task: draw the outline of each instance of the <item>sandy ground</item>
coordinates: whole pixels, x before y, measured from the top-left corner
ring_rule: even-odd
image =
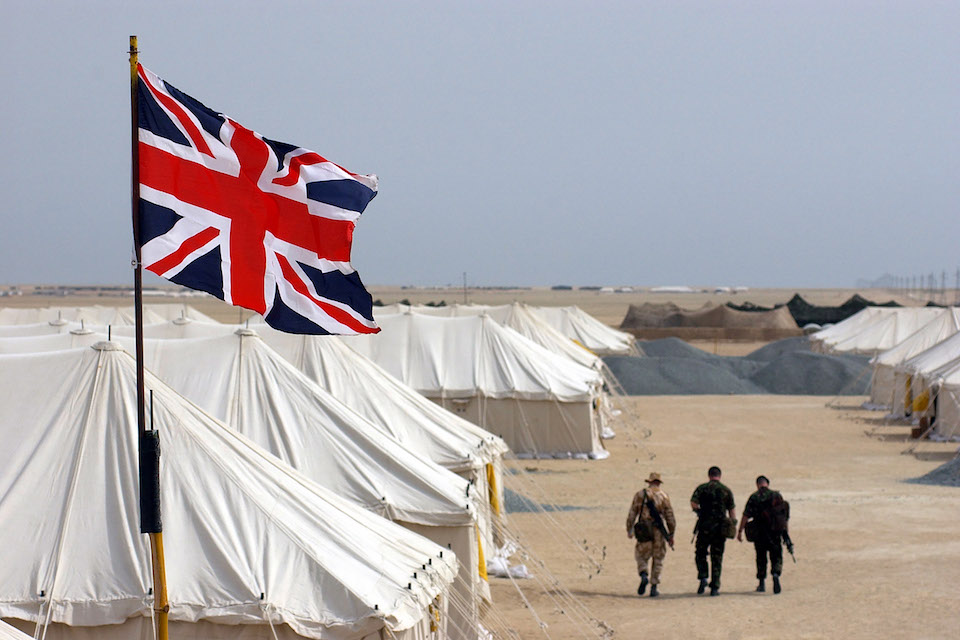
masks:
[[[829,398],[770,396],[627,397],[616,439],[605,441],[612,455],[605,461],[537,460],[511,463],[527,473],[505,479],[505,487],[527,495],[540,490],[554,503],[584,508],[550,514],[511,513],[509,523],[566,588],[619,638],[955,638],[960,621],[960,541],[960,488],[908,484],[902,480],[922,475],[950,457],[957,444],[924,443],[915,455],[904,455],[906,427],[877,426],[880,415],[855,408],[861,399],[843,398],[839,408],[826,407]],[[724,468],[724,481],[734,491],[739,514],[758,474],[767,474],[792,505],[791,533],[796,546],[797,564],[785,553],[784,592],[757,594],[752,544],[728,541],[721,597],[697,596],[691,532],[695,522],[688,497],[713,463]],[[659,599],[639,598],[632,542],[625,536],[625,518],[631,497],[650,471],[662,472],[678,518],[677,550],[668,551]],[[560,615],[550,598],[530,580],[520,581],[533,608],[549,625],[543,635],[509,580],[495,577],[492,587],[497,610],[523,638],[593,637],[588,626],[575,624],[573,606]]]

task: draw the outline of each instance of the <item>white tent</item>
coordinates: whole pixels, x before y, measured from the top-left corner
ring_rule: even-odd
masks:
[[[892,348],[901,342],[942,313],[944,309],[932,307],[919,307],[915,308],[894,308],[892,313],[883,314],[874,321],[859,329],[856,333],[828,343],[830,353],[845,353],[874,355]]]
[[[76,328],[68,332],[45,335],[19,336],[8,337],[0,335],[0,353],[35,353],[67,349],[86,346],[91,346],[97,342],[104,340],[104,334],[87,329]]]
[[[932,307],[902,307],[898,308],[876,307],[868,307],[832,327],[811,335],[812,346],[815,351],[830,353],[846,353],[875,355],[897,345],[941,313],[943,309]]]
[[[489,553],[501,544],[497,534],[503,501],[503,457],[509,450],[504,440],[440,407],[394,377],[367,358],[350,349],[342,341],[326,336],[297,335],[280,332],[261,325],[257,330],[265,342],[311,379],[386,433],[431,460],[471,481],[476,488],[476,495],[488,497],[478,513],[483,547]]]
[[[625,355],[635,352],[635,338],[630,334],[613,328],[599,321],[576,306],[558,307],[541,306],[530,308],[556,330],[592,352],[603,355]]]
[[[290,334],[274,330],[264,325],[256,325],[256,331],[264,342],[311,379],[339,400],[409,448],[419,451],[427,458],[448,469],[470,477],[472,473],[501,457],[508,449],[502,439],[436,406],[383,370],[333,337]],[[188,338],[224,336],[235,332],[240,326],[177,320],[171,322],[145,326],[144,333],[149,338]],[[132,335],[132,329],[116,329],[115,334]]]
[[[403,525],[452,550],[461,561],[460,579],[454,592],[462,606],[451,614],[451,638],[476,637],[477,606],[481,598],[489,600],[489,588],[479,565],[481,552],[477,545],[478,517],[473,501],[482,499],[465,479],[410,450],[328,393],[263,343],[252,329],[241,329],[222,337],[174,340],[166,339],[145,340],[145,366],[186,398],[234,428],[311,479],[340,496]],[[132,339],[123,339],[121,343],[132,353]]]
[[[0,640],[33,640],[31,635],[29,636],[12,626],[0,621]]]
[[[598,406],[603,381],[599,373],[548,351],[512,330],[502,326],[486,316],[443,318],[407,313],[387,316],[378,321],[384,331],[372,336],[354,336],[341,338],[345,343],[430,399],[503,438],[518,456],[569,456],[601,458],[607,455],[600,442],[603,419]]]
[[[933,403],[935,409],[933,426],[935,434],[941,438],[948,439],[957,439],[960,434],[960,358],[937,371],[937,379],[934,384],[935,388],[935,395]]]
[[[946,367],[953,361],[960,358],[960,331],[926,350],[906,360],[894,367],[893,399],[892,416],[903,417],[912,413],[915,399],[922,403],[925,396],[929,399],[929,385],[936,380],[936,370]]]
[[[948,308],[943,310],[932,320],[895,346],[875,356],[871,361],[874,367],[870,395],[870,404],[878,407],[892,408],[894,400],[894,385],[895,381],[894,368],[901,363],[935,345],[954,334],[960,331],[960,308]]]
[[[145,385],[153,391],[152,420],[161,437],[161,485],[172,637],[380,639],[383,627],[401,638],[427,638],[437,596],[445,603],[457,569],[455,555],[424,538],[358,507],[323,488],[190,403],[149,373]],[[93,348],[0,357],[0,501],[0,617],[52,625],[48,638],[150,638],[151,585],[150,546],[138,528],[135,362],[114,343],[99,343]]]
[[[824,328],[809,336],[812,350],[818,352],[828,352],[831,345],[837,341],[842,340],[853,335],[881,317],[894,312],[894,308],[882,307],[867,307],[840,322]]]
[[[15,308],[11,307],[0,308],[0,325],[17,325],[67,321],[78,323],[82,321],[92,325],[133,325],[135,316],[134,307],[113,307],[93,305],[91,306],[63,306]],[[188,305],[175,303],[144,304],[144,323],[154,323],[166,321],[181,317],[212,323],[213,319]]]
[[[6,325],[0,324],[0,337],[8,337],[53,335],[70,332],[81,328],[81,324],[72,322],[55,320],[48,322],[42,322],[23,324],[12,324]]]
[[[290,334],[274,330],[264,325],[257,325],[257,333],[270,347],[336,398],[367,419],[384,433],[398,440],[406,447],[473,482],[476,488],[474,495],[487,496],[488,500],[478,512],[483,547],[489,551],[499,545],[495,534],[502,501],[502,459],[508,448],[502,439],[436,405],[333,337]],[[147,326],[143,329],[148,337],[183,338],[227,335],[237,330],[236,326],[177,319],[171,322]],[[120,328],[114,332],[132,334],[132,329]]]
[[[603,370],[603,362],[598,356],[561,333],[547,322],[529,306],[518,302],[506,305],[495,306],[479,305],[462,305],[458,304],[436,307],[421,305],[414,306],[394,305],[387,307],[374,307],[375,315],[378,319],[387,315],[408,312],[445,317],[463,317],[476,316],[485,314],[500,324],[510,328],[550,351],[566,356],[580,365],[599,370]]]

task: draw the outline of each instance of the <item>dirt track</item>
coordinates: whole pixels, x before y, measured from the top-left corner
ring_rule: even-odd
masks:
[[[527,476],[557,504],[588,508],[551,514],[594,560],[599,560],[599,573],[569,539],[557,539],[543,514],[511,514],[510,520],[549,568],[619,638],[956,638],[960,615],[957,578],[960,567],[960,489],[909,484],[901,481],[924,474],[950,457],[957,444],[927,443],[920,448],[921,456],[903,455],[905,427],[878,427],[887,438],[866,435],[880,415],[854,408],[859,399],[843,398],[844,408],[828,408],[823,397],[746,396],[736,397],[698,396],[627,398],[628,416],[620,422],[616,439],[607,442],[612,457],[604,461],[520,461],[515,465],[533,471]],[[793,564],[785,553],[784,593],[757,594],[752,544],[728,541],[721,597],[695,596],[696,578],[690,534],[695,521],[687,500],[712,463],[724,468],[724,480],[734,492],[739,514],[758,474],[765,473],[792,504],[791,528],[799,562]],[[662,472],[678,518],[677,551],[668,552],[659,599],[639,598],[631,541],[626,538],[624,521],[631,497],[650,471]],[[493,579],[493,592],[497,609],[523,637],[583,638],[570,613],[559,616],[545,595],[530,587],[526,595],[549,627],[543,636],[508,580]],[[507,477],[506,486],[524,492],[524,480]]]

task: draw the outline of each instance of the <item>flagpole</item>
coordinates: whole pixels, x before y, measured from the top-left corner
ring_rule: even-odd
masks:
[[[146,422],[143,332],[143,306],[139,203],[138,67],[138,57],[137,36],[130,36],[131,110],[131,138],[132,168],[131,201],[135,259],[134,266],[135,323],[136,331],[135,345],[136,357],[138,444],[140,498],[140,531],[150,536],[153,577],[154,606],[158,640],[168,640],[168,619],[169,605],[167,599],[160,504],[159,479],[159,434],[153,429],[148,430]]]

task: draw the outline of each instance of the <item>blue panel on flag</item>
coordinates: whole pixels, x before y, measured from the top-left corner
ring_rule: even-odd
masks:
[[[319,296],[347,305],[367,320],[373,321],[372,298],[365,288],[357,272],[353,272],[345,275],[339,271],[324,272],[298,261],[299,266],[310,280]]]
[[[170,209],[145,200],[140,198],[139,204],[140,226],[140,245],[142,246],[153,239],[169,232],[182,217]]]
[[[293,311],[283,302],[278,288],[277,289],[271,311],[265,317],[267,324],[277,330],[289,333],[299,334],[330,335],[330,333],[301,315]]]
[[[142,81],[138,85],[138,127],[147,130],[160,137],[185,146],[190,146],[189,141],[155,100]]]
[[[311,182],[306,184],[307,198],[345,209],[362,213],[369,202],[376,196],[377,192],[355,180],[350,179],[334,180]]]
[[[197,119],[201,127],[212,136],[219,139],[221,129],[225,119],[222,115],[211,109],[192,97],[180,91],[168,83],[164,83],[165,87],[170,94],[179,101],[181,105],[190,111]]]
[[[269,139],[264,137],[263,140],[273,152],[277,160],[277,170],[279,171],[283,166],[283,160],[287,154],[300,148],[298,146]]]
[[[174,282],[186,287],[207,292],[222,300],[224,300],[222,266],[222,261],[219,246],[213,250],[188,264],[184,269],[169,279]]]

